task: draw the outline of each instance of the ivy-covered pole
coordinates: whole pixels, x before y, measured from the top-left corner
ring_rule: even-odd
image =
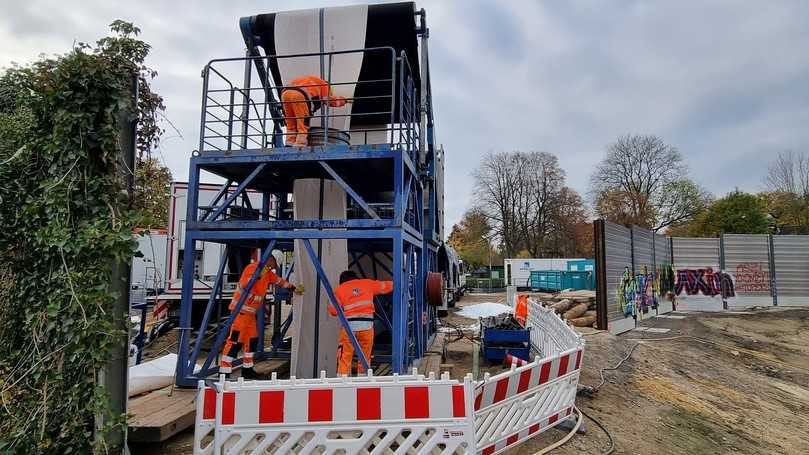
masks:
[[[121,335],[111,346],[109,359],[102,369],[99,379],[109,399],[110,409],[113,415],[123,415],[127,414],[128,390],[129,325],[131,277],[131,259],[115,262],[112,267],[112,277],[110,287],[112,295],[116,296],[112,309],[114,326]],[[122,110],[119,121],[120,129],[118,137],[121,159],[118,167],[123,189],[119,198],[119,207],[130,209],[133,203],[132,198],[134,186],[136,141],[138,117],[137,113],[138,89],[138,78],[136,74],[131,78],[131,104],[129,109]],[[104,438],[107,446],[122,453],[128,453],[126,442],[127,424],[114,427],[104,435],[95,435]]]

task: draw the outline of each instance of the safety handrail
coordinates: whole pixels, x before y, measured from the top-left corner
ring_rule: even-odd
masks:
[[[281,131],[279,126],[286,120],[300,119],[305,116],[287,117],[279,114],[286,103],[279,95],[291,85],[275,85],[270,74],[272,66],[286,59],[321,59],[324,79],[330,89],[354,86],[353,95],[345,97],[352,105],[347,112],[330,106],[331,96],[322,99],[320,109],[304,118],[318,121],[322,131],[324,144],[330,143],[329,130],[342,123],[348,126],[344,132],[352,144],[372,143],[379,144],[380,135],[384,133],[384,142],[395,148],[406,149],[413,157],[419,142],[419,112],[412,69],[404,52],[397,53],[392,47],[374,47],[362,49],[263,56],[253,56],[211,59],[203,70],[203,91],[200,130],[200,151],[229,151],[256,147],[262,149],[277,147],[290,132]],[[341,55],[380,53],[389,57],[389,76],[363,80],[334,80],[333,73],[336,58]],[[242,65],[243,84],[236,83],[237,77],[224,66],[234,64]],[[379,86],[390,82],[390,89],[376,89],[376,93],[366,94],[356,92],[363,86]],[[380,124],[351,125],[351,119],[380,119]],[[357,103],[363,103],[364,112],[352,112]],[[268,80],[259,80],[262,73]],[[256,66],[264,66],[260,73]]]

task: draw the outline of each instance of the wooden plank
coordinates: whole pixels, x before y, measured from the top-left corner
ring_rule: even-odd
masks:
[[[134,442],[161,442],[182,431],[194,425],[196,408],[195,403],[196,389],[181,389],[175,388],[170,396],[171,387],[166,387],[129,400],[128,413],[132,416],[129,420],[129,430],[128,439]]]
[[[418,369],[419,373],[427,375],[431,372],[435,373],[436,376],[439,376],[441,372],[442,356],[438,353],[442,352],[444,339],[444,333],[438,333],[422,359]]]

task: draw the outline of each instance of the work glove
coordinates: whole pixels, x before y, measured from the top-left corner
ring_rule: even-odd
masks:
[[[303,284],[301,283],[297,285],[293,285],[292,291],[297,295],[301,295],[304,293],[305,289]]]

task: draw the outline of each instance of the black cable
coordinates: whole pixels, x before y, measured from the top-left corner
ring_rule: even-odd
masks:
[[[600,376],[601,380],[599,384],[595,387],[589,386],[582,386],[577,393],[578,395],[592,396],[599,391],[600,388],[605,384],[606,380],[604,373],[606,371],[613,371],[618,369],[626,360],[630,358],[635,349],[640,345],[640,341],[631,347],[628,351],[626,355],[615,365],[611,367],[605,367],[600,370]]]
[[[608,436],[610,444],[609,448],[607,450],[603,451],[601,455],[609,455],[613,453],[615,448],[615,445],[613,437],[609,431],[605,427],[602,423],[590,415],[586,413],[583,409],[579,408],[577,409],[586,417],[593,421],[596,425],[600,427],[603,432]]]

